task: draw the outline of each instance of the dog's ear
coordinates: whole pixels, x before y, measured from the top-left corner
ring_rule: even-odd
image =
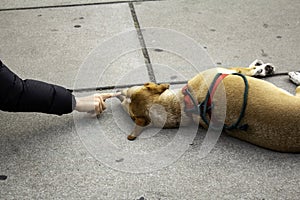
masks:
[[[161,94],[162,93],[167,89],[169,89],[169,86],[171,85],[167,84],[157,84],[150,82],[149,83],[145,83],[144,86],[149,90],[155,93]]]

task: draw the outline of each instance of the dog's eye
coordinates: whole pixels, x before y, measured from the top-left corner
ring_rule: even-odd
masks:
[[[257,66],[261,66],[263,64],[259,62],[258,62],[254,65]]]

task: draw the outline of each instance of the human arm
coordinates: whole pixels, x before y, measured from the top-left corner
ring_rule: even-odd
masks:
[[[80,112],[91,112],[95,111],[96,114],[100,114],[105,108],[104,100],[114,95],[112,93],[104,94],[97,94],[93,96],[75,98],[70,91],[65,88],[60,86],[39,81],[35,80],[22,80],[14,73],[3,64],[0,59],[0,110],[12,112],[39,112],[43,113],[60,115],[69,113],[73,111],[74,109]]]

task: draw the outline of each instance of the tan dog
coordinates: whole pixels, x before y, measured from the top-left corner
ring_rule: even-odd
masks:
[[[122,91],[122,95],[118,97],[122,102],[123,107],[134,121],[136,125],[133,131],[128,137],[129,140],[133,140],[140,135],[144,128],[151,126],[170,128],[175,128],[181,126],[186,126],[193,122],[199,123],[207,129],[208,125],[204,120],[217,120],[211,118],[211,112],[213,112],[223,105],[218,100],[226,95],[226,111],[225,125],[230,126],[240,119],[239,123],[229,129],[224,129],[229,135],[265,148],[283,152],[300,152],[300,85],[296,90],[296,97],[270,83],[250,76],[264,76],[273,73],[275,69],[269,64],[264,64],[260,61],[255,60],[248,68],[236,68],[226,69],[220,68],[204,71],[188,81],[187,88],[191,95],[198,104],[205,101],[207,96],[213,99],[213,108],[205,108],[209,110],[203,114],[204,118],[199,116],[199,113],[192,113],[186,112],[187,102],[186,103],[187,95],[182,91],[174,92],[169,89],[169,84],[163,84],[147,83],[142,86],[136,86]],[[222,79],[213,97],[211,97],[207,94],[216,74],[221,73],[230,74]],[[242,76],[232,74],[237,72],[247,76],[245,81]],[[223,87],[223,94],[221,91]]]

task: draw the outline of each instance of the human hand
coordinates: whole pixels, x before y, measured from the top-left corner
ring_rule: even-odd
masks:
[[[86,112],[98,115],[104,111],[106,109],[105,100],[112,97],[119,95],[119,93],[98,93],[93,95],[82,97],[75,97],[76,101],[76,103],[75,110],[79,112]]]

